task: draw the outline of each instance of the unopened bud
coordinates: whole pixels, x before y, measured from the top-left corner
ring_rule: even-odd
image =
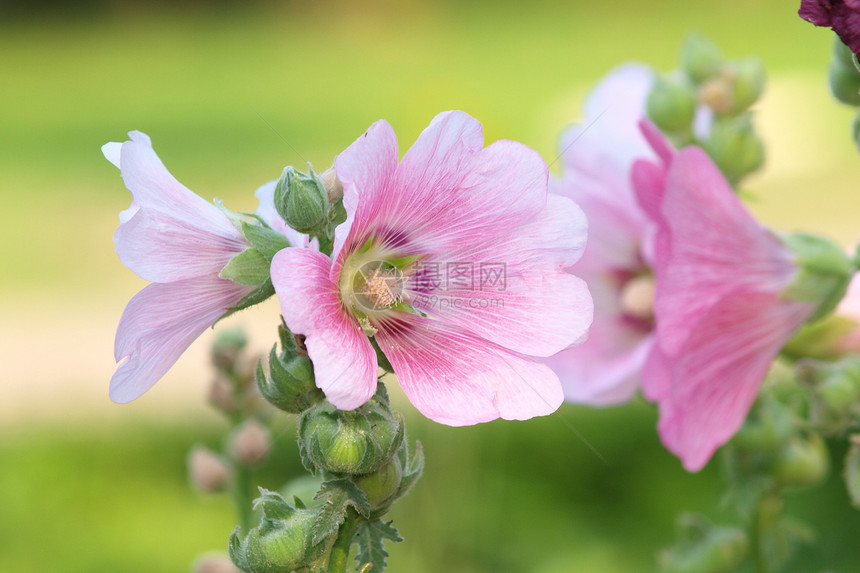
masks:
[[[383,506],[394,497],[400,486],[402,475],[402,469],[401,464],[397,456],[394,456],[391,461],[375,472],[362,476],[353,479],[354,483],[366,493],[372,511],[377,510]]]
[[[203,556],[196,560],[192,569],[194,573],[241,573],[241,570],[235,567],[235,566],[227,555],[217,554],[213,554]]]
[[[741,428],[732,439],[732,444],[745,452],[757,454],[770,452],[789,439],[794,431],[796,422],[795,417],[791,409],[766,395],[762,395],[756,403]]]
[[[725,73],[729,78],[732,94],[731,113],[736,114],[746,110],[756,102],[763,92],[765,83],[765,74],[762,62],[759,57],[749,57],[730,63]]]
[[[723,64],[721,55],[716,45],[704,36],[697,34],[690,34],[684,40],[681,50],[681,69],[696,83],[700,83],[720,73]]]
[[[277,211],[288,225],[294,229],[303,233],[311,233],[319,230],[326,222],[330,207],[328,193],[324,183],[311,167],[307,175],[297,171],[289,165],[284,170],[276,185],[274,196],[274,203]]]
[[[706,80],[700,87],[698,91],[698,101],[712,110],[717,115],[725,115],[731,112],[734,107],[734,100],[732,86],[730,80],[724,76],[719,76]]]
[[[801,487],[815,485],[825,478],[829,469],[829,456],[825,445],[821,437],[816,434],[812,434],[805,436],[796,436],[787,442],[777,453],[772,465],[772,475],[781,486],[788,487]]]
[[[321,470],[344,475],[362,475],[377,471],[392,458],[402,443],[404,432],[401,417],[390,410],[384,388],[380,391],[367,403],[355,410],[347,412],[339,411],[326,401],[302,413],[299,423],[299,441],[304,460],[311,465],[308,469]]]
[[[314,510],[292,508],[279,494],[260,489],[264,496],[255,500],[255,507],[261,510],[262,515],[260,524],[248,532],[244,539],[240,539],[238,528],[231,536],[228,547],[232,561],[245,572],[252,573],[287,573],[304,567],[320,556],[324,542],[313,545],[313,526],[318,513]]]
[[[704,148],[729,181],[734,185],[745,176],[758,169],[764,162],[764,145],[760,139],[755,133],[748,115],[730,119],[724,119],[713,124],[711,133],[708,139],[704,144]]]
[[[209,387],[208,400],[212,406],[225,413],[234,413],[237,409],[237,405],[232,384],[223,373],[219,372],[212,381]]]
[[[854,106],[860,105],[860,73],[852,64],[850,67],[843,64],[837,60],[832,60],[828,67],[828,80],[830,87],[832,93],[836,99],[843,103]]]
[[[268,402],[280,409],[292,413],[301,413],[323,399],[325,394],[315,385],[312,362],[306,356],[296,355],[286,362],[278,355],[273,346],[269,356],[269,376],[264,372],[262,364],[258,363],[256,374],[257,383],[261,394]]]
[[[230,481],[230,470],[222,458],[207,448],[200,446],[195,446],[190,451],[187,462],[190,480],[193,485],[204,493],[216,493],[226,490]]]
[[[261,463],[267,456],[271,448],[271,437],[269,431],[255,418],[251,418],[235,430],[230,437],[229,447],[234,459],[247,466],[255,466]]]
[[[333,167],[331,167],[322,173],[320,177],[326,190],[330,203],[334,204],[342,200],[343,196],[343,187]]]
[[[232,330],[225,330],[220,333],[212,347],[211,356],[213,364],[218,368],[224,371],[231,371],[240,353],[247,346],[247,338],[241,329],[234,329]]]
[[[689,130],[695,113],[695,92],[683,77],[676,75],[665,75],[657,77],[646,101],[646,111],[649,118],[662,130],[668,132],[683,132]]]

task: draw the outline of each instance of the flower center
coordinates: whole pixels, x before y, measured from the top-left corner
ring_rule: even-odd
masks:
[[[403,288],[403,275],[395,268],[372,268],[369,275],[365,275],[363,287],[357,294],[361,296],[375,308],[387,308],[392,306],[399,302],[402,298]],[[359,269],[360,272],[365,269]]]
[[[621,307],[625,314],[633,318],[645,321],[651,321],[654,317],[654,306],[655,284],[654,277],[649,274],[643,274],[634,277],[625,283],[621,290],[620,297]]]

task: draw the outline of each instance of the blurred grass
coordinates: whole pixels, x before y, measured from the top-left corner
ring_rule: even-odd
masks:
[[[772,79],[760,118],[771,156],[768,171],[749,184],[756,213],[777,226],[832,232],[846,244],[857,231],[858,166],[849,135],[850,112],[831,101],[824,82],[831,37],[797,18],[796,7],[779,0],[705,2],[468,2],[405,2],[221,3],[216,11],[206,1],[172,6],[127,2],[93,2],[102,12],[76,13],[66,5],[52,15],[0,19],[0,295],[0,324],[10,341],[48,350],[48,359],[22,361],[20,348],[3,348],[8,370],[3,385],[31,384],[34,391],[57,393],[66,413],[29,414],[25,422],[4,423],[0,441],[0,571],[103,572],[183,571],[198,553],[223,546],[234,523],[229,502],[194,496],[184,480],[184,455],[194,441],[217,445],[222,427],[214,417],[175,414],[141,417],[133,405],[128,420],[98,409],[82,412],[78,381],[94,378],[97,367],[58,378],[49,350],[58,344],[95,363],[111,349],[89,346],[74,321],[92,323],[107,332],[114,328],[122,303],[141,283],[117,262],[109,237],[129,199],[116,170],[102,158],[99,147],[135,128],[147,132],[168,168],[183,183],[207,198],[222,197],[233,209],[254,209],[253,190],[289,165],[309,161],[322,169],[374,121],[384,117],[396,128],[403,152],[438,111],[461,108],[483,121],[487,142],[502,138],[521,140],[553,161],[558,131],[578,117],[582,97],[604,73],[622,61],[637,59],[664,71],[673,68],[682,36],[693,28],[713,38],[729,57],[760,54]],[[594,572],[652,570],[656,549],[673,541],[674,516],[683,508],[718,514],[718,464],[690,477],[657,442],[653,408],[637,403],[624,408],[594,411],[566,406],[561,412],[608,462],[604,463],[555,416],[525,423],[498,422],[473,428],[446,428],[429,423],[405,405],[411,434],[423,441],[427,455],[427,475],[392,514],[408,542],[391,548],[391,572]],[[853,547],[860,525],[835,474],[825,489],[793,495],[788,503],[820,531],[820,546],[804,550],[797,570],[860,571]],[[279,440],[282,462],[261,474],[261,484],[273,488],[298,471],[289,421]],[[189,400],[165,382],[140,401],[143,405]],[[31,334],[33,324],[44,324],[44,332]]]

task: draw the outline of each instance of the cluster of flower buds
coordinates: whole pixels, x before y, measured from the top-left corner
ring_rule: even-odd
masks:
[[[649,118],[680,147],[689,144],[700,145],[711,157],[734,186],[744,177],[760,168],[764,161],[764,146],[752,127],[750,107],[757,102],[763,91],[765,80],[762,62],[755,56],[732,61],[724,60],[717,47],[707,39],[698,35],[689,35],[682,48],[680,69],[658,76],[646,100],[646,111]]]
[[[830,436],[840,436],[860,425],[860,356],[850,355],[834,362],[806,360],[797,365],[797,377],[809,390],[811,395],[810,412],[810,423],[823,434]]]
[[[394,528],[380,520],[396,499],[404,495],[420,476],[424,464],[420,444],[410,455],[401,416],[391,410],[385,386],[380,383],[372,399],[356,410],[342,412],[324,400],[304,410],[300,418],[298,432],[302,461],[310,471],[324,478],[312,502],[308,504],[295,495],[295,507],[287,503],[282,495],[261,489],[262,496],[254,503],[262,512],[261,523],[243,535],[238,528],[230,539],[230,554],[236,566],[249,573],[275,573],[312,570],[335,558],[334,546],[341,545],[347,556],[354,539],[361,539],[357,558],[361,567],[368,563],[382,571],[386,554],[382,539],[400,540]],[[289,402],[291,406],[306,402],[294,399]]]
[[[853,124],[853,135],[856,143],[860,147],[860,63],[851,49],[842,42],[839,37],[834,36],[832,57],[828,69],[828,80],[832,94],[838,100],[847,105],[858,108]]]
[[[259,412],[263,404],[258,393],[254,387],[256,356],[250,356],[246,353],[247,345],[247,338],[241,330],[226,330],[221,333],[212,346],[211,359],[216,371],[215,375],[209,387],[209,401],[212,406],[229,417],[244,418]]]

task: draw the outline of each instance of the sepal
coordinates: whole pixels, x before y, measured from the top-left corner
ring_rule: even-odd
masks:
[[[843,298],[855,270],[851,261],[842,248],[824,237],[805,233],[791,233],[780,238],[792,253],[794,263],[798,268],[798,272],[791,284],[779,294],[784,299],[813,303],[817,304],[815,311],[807,321],[812,322],[829,314]]]

